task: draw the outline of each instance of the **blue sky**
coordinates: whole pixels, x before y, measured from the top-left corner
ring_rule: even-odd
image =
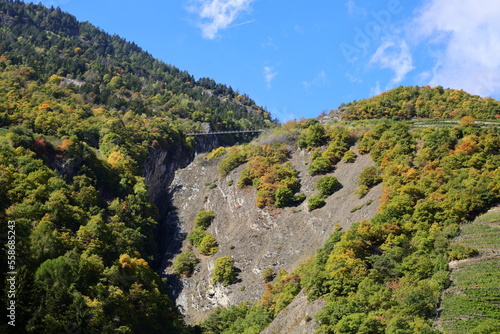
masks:
[[[231,86],[240,92],[248,95],[282,121],[301,117],[310,118],[337,108],[340,104],[369,97],[400,85],[439,85],[500,99],[500,0],[416,0],[327,0],[305,1],[261,0],[177,0],[169,1],[145,0],[141,2],[129,0],[44,0],[43,4],[56,6],[74,15],[81,21],[88,21],[109,33],[118,35],[136,43],[155,57],[190,73],[197,78],[208,77]]]

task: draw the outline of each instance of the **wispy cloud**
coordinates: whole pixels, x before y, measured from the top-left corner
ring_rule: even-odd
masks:
[[[273,38],[269,37],[268,37],[266,41],[262,43],[261,42],[261,47],[264,48],[270,48],[276,50],[276,51],[280,49],[279,48],[277,44],[275,42]]]
[[[271,83],[278,73],[274,70],[274,67],[268,66],[264,66],[264,79],[266,83],[267,88],[270,89],[271,87]]]
[[[345,4],[349,15],[356,16],[367,16],[367,14],[368,14],[366,9],[357,5],[353,0],[348,0]]]
[[[435,65],[428,84],[463,89],[469,92],[481,95],[500,95],[500,89],[500,28],[500,2],[496,0],[484,0],[479,3],[475,0],[460,0],[456,1],[442,0],[429,0],[412,23],[411,29],[413,36],[418,38],[418,46],[424,42],[429,44],[429,49],[441,51],[434,54],[435,60]]]
[[[304,29],[301,25],[297,24],[295,24],[294,27],[295,32],[296,32],[301,35],[304,35],[305,33]]]
[[[310,81],[306,81],[302,82],[302,83],[305,88],[309,88],[313,86],[317,86],[320,87],[325,85],[326,84],[327,76],[325,71],[323,70],[322,69],[314,79]]]
[[[398,84],[403,80],[407,73],[414,69],[411,53],[405,40],[401,39],[393,39],[391,40],[387,40],[382,43],[370,60],[370,64],[377,65],[385,69],[389,69],[394,72],[394,76],[390,82],[390,86]]]
[[[348,78],[351,83],[361,83],[362,81],[363,80],[358,77],[348,72],[345,73],[347,74],[345,74],[347,78]]]
[[[201,21],[199,24],[202,30],[203,38],[212,39],[216,38],[218,32],[222,29],[228,28],[238,17],[241,13],[249,9],[251,4],[255,0],[195,0],[188,8],[191,12],[195,13],[200,17]],[[249,21],[244,23],[244,24],[253,22],[254,21]]]
[[[373,96],[377,96],[381,94],[382,92],[381,88],[380,87],[380,83],[378,80],[376,83],[376,86],[371,88],[370,91],[370,95]]]
[[[277,118],[280,122],[284,123],[284,122],[292,120],[297,119],[297,117],[294,113],[289,111],[287,106],[284,106],[280,108],[273,108],[271,111],[272,115]]]

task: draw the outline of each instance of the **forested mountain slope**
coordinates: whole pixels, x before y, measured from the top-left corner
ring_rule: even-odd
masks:
[[[393,119],[407,119],[418,118],[445,119],[459,119],[466,116],[484,120],[489,119],[498,119],[500,116],[500,104],[497,100],[490,98],[482,98],[476,95],[472,95],[462,90],[446,89],[440,86],[434,87],[405,87],[401,86],[374,97],[342,104],[336,112],[343,120],[376,119],[384,118]]]
[[[2,0],[0,4],[0,146],[0,206],[1,236],[14,236],[2,240],[1,263],[15,259],[9,272],[15,272],[15,285],[2,284],[1,308],[5,309],[15,301],[15,328],[2,322],[0,331],[10,330],[21,333],[50,333],[71,332],[94,333],[160,333],[185,331],[185,326],[167,295],[165,285],[153,268],[161,263],[158,246],[160,226],[167,207],[166,190],[176,168],[188,164],[194,156],[197,149],[248,140],[251,136],[227,135],[211,143],[198,142],[185,136],[186,132],[199,131],[208,126],[216,130],[251,129],[273,126],[269,114],[247,97],[226,86],[207,78],[196,80],[188,73],[155,59],[137,46],[117,36],[111,36],[88,23],[78,23],[74,17],[55,8]],[[3,270],[0,277],[3,282],[12,275]],[[15,287],[15,296],[8,297],[9,286]]]
[[[42,90],[47,94],[44,98],[67,99],[87,113],[101,105],[107,110],[114,110],[147,116],[166,117],[173,121],[184,118],[189,119],[191,128],[197,128],[200,122],[209,122],[216,130],[259,128],[268,124],[269,114],[256,105],[248,96],[240,95],[231,88],[207,78],[197,80],[187,73],[154,58],[133,43],[127,42],[116,35],[112,36],[86,22],[80,23],[72,16],[57,9],[48,9],[43,6],[3,0],[0,4],[0,52],[2,68],[11,74],[9,102],[2,101],[2,107],[12,115],[1,120],[3,124],[16,123],[15,112],[22,108],[14,103],[26,93],[16,89],[28,85],[26,81],[49,85]],[[59,106],[49,106],[52,110],[44,110],[47,118],[52,119],[52,127],[59,127],[64,124],[64,113],[81,111],[64,104]],[[38,133],[53,132],[48,124],[39,124]],[[53,120],[51,111],[63,114]],[[81,100],[73,101],[74,94],[78,94]],[[90,141],[92,133],[82,138]]]
[[[258,333],[277,318],[268,331],[288,331],[295,321],[279,321],[304,306],[307,310],[297,318],[304,328],[324,333],[431,333],[443,291],[451,285],[448,262],[466,258],[481,251],[468,244],[450,242],[459,232],[462,224],[498,204],[500,197],[500,132],[495,124],[475,125],[474,119],[496,119],[500,102],[441,87],[401,87],[372,98],[343,105],[338,111],[347,122],[322,124],[315,120],[294,121],[277,127],[271,116],[248,97],[205,77],[197,80],[187,73],[153,58],[136,45],[110,35],[55,8],[0,0],[0,233],[2,240],[0,262],[12,266],[0,273],[1,281],[14,278],[15,284],[2,284],[1,308],[15,303],[15,327],[1,323],[0,331],[27,333]],[[248,144],[252,135],[228,135],[195,139],[184,134],[209,128],[216,130],[275,128]],[[418,117],[461,120],[460,125],[416,127],[396,120]],[[483,331],[495,332],[496,312],[477,318]],[[188,327],[176,308],[177,304],[190,316]],[[217,149],[191,163],[196,153]],[[386,118],[381,121],[355,121],[368,118]],[[314,301],[310,310],[305,299]],[[176,174],[176,169],[189,166]]]
[[[307,259],[290,272],[288,264],[271,265],[271,270],[253,265],[254,276],[261,271],[266,287],[258,302],[216,309],[200,326],[202,333],[259,333],[273,321],[268,333],[300,332],[300,328],[316,329],[320,333],[439,333],[434,324],[444,289],[450,286],[449,261],[464,259],[477,254],[476,246],[450,241],[460,233],[462,224],[497,204],[500,198],[500,129],[493,125],[479,127],[469,123],[465,126],[444,126],[412,127],[405,122],[386,121],[322,125],[313,121],[286,124],[282,129],[282,137],[271,142],[215,151],[207,159],[220,155],[219,172],[223,178],[213,184],[214,191],[227,191],[236,185],[234,198],[245,198],[248,189],[255,188],[255,206],[273,216],[277,226],[270,225],[265,237],[271,236],[274,228],[294,226],[290,212],[310,211],[302,221],[304,225],[323,226],[326,220],[332,228],[337,219],[328,202],[338,200],[354,204],[347,193],[338,198],[344,181],[334,173],[344,168],[338,162],[354,163],[353,168],[362,155],[369,154],[376,164],[363,169],[359,175],[357,189],[349,188],[350,195],[365,196],[381,181],[383,188],[378,211],[373,218],[361,220],[346,229],[339,229],[328,237],[315,256]],[[236,295],[235,290],[224,286],[242,287],[249,273],[237,271],[250,263],[238,254],[243,246],[243,254],[253,254],[253,250],[226,238],[224,228],[232,229],[234,219],[218,221],[216,202],[208,192],[204,209],[214,208],[214,215],[205,225],[196,216],[185,232],[192,249],[188,248],[175,259],[172,267],[179,275],[194,278],[185,278],[186,289],[190,289],[211,279],[212,307],[220,296],[224,307],[231,304],[225,293]],[[496,332],[499,318],[496,312],[482,312],[474,318],[482,333]],[[292,236],[287,253],[301,254],[301,230],[296,226],[299,235]],[[256,219],[236,228],[252,240],[248,227],[258,230],[261,223]],[[293,158],[298,149],[308,155],[307,168]],[[331,215],[316,223],[310,221],[322,210]],[[306,174],[316,177],[315,192],[306,191],[311,185]],[[249,205],[248,200],[236,205],[235,211]],[[325,308],[313,316],[311,312],[323,303]],[[352,213],[369,205],[361,202],[360,207],[352,208]],[[311,302],[311,310],[304,300],[304,293]],[[197,298],[184,298],[185,305]],[[280,266],[288,270],[276,273]],[[278,315],[286,308],[285,316]],[[477,290],[490,287],[477,286]],[[476,272],[478,283],[482,281]]]

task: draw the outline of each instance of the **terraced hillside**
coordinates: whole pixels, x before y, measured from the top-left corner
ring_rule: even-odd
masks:
[[[450,262],[451,276],[451,285],[443,294],[439,316],[435,324],[437,328],[446,333],[466,334],[471,333],[491,333],[500,332],[500,208],[496,207],[473,221],[462,225],[460,235],[452,242],[458,251],[469,251],[473,257]]]

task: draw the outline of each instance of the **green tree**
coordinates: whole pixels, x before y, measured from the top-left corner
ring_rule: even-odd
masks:
[[[370,188],[376,185],[382,181],[382,179],[376,166],[369,166],[364,169],[361,172],[358,178],[358,185],[362,186],[366,186]]]
[[[312,195],[314,196],[309,197],[308,202],[308,210],[311,211],[323,207],[326,203],[322,197],[323,196],[316,195]]]
[[[236,277],[236,274],[234,266],[234,260],[228,256],[224,256],[217,259],[214,264],[214,271],[212,280],[213,284],[221,283],[225,286],[229,285],[233,282]]]
[[[500,324],[497,320],[493,319],[487,319],[475,328],[471,330],[470,334],[492,334],[499,333],[500,331]]]
[[[336,177],[329,175],[321,177],[317,180],[315,185],[317,190],[319,191],[320,195],[326,197],[331,195],[342,187],[342,186]]]
[[[41,263],[48,259],[55,258],[59,255],[63,255],[65,250],[63,241],[59,232],[55,228],[54,224],[46,220],[42,220],[35,227],[30,235],[31,247],[31,251],[34,257],[38,263]]]
[[[360,333],[359,330],[365,319],[366,319],[367,315],[363,313],[354,313],[341,318],[340,320],[334,327],[335,333],[344,334],[355,334]]]
[[[32,131],[21,126],[17,126],[13,128],[12,128],[10,132],[8,132],[6,137],[12,142],[13,147],[20,147],[29,148],[33,145],[34,141],[34,135]]]
[[[63,331],[65,327],[72,323],[76,323],[75,315],[68,312],[60,312],[61,308],[68,309],[73,301],[74,283],[76,271],[70,258],[65,256],[61,256],[57,258],[47,260],[40,265],[35,274],[35,283],[40,292],[41,303],[40,308],[36,310],[30,321],[30,325],[33,329],[38,328],[50,328],[50,330]]]
[[[334,167],[326,157],[321,156],[316,158],[309,164],[308,170],[310,175],[312,176],[324,174],[329,172],[332,171],[333,167]]]
[[[218,250],[218,245],[216,240],[215,237],[210,234],[207,234],[201,241],[198,248],[200,252],[204,255],[211,255],[215,254]]]
[[[179,275],[183,275],[187,277],[191,276],[194,270],[195,266],[199,263],[199,259],[195,256],[194,252],[190,250],[182,253],[175,257],[172,267],[174,272]]]
[[[275,206],[279,208],[287,206],[291,204],[294,200],[294,195],[292,191],[287,187],[282,186],[277,189],[275,193]]]
[[[192,245],[198,247],[203,239],[208,233],[207,231],[201,228],[196,228],[188,234],[187,239]]]
[[[309,148],[319,147],[325,144],[328,138],[324,126],[321,124],[317,123],[309,126],[308,128],[301,137],[298,142],[299,148],[306,148],[311,149]]]
[[[349,150],[345,152],[342,160],[347,163],[354,163],[356,159],[357,156],[356,155],[352,150]]]
[[[474,125],[476,119],[472,116],[465,116],[460,119],[460,125],[463,127],[470,127]]]
[[[232,148],[228,153],[226,157],[220,162],[219,167],[219,173],[222,177],[227,175],[234,169],[245,162],[247,158],[245,154],[238,149],[236,148]]]
[[[268,267],[266,268],[265,268],[262,274],[262,278],[265,283],[272,281],[275,277],[276,275],[273,270],[272,268]]]
[[[203,210],[198,212],[195,218],[194,223],[195,228],[200,228],[207,229],[210,225],[215,217],[213,210]]]

